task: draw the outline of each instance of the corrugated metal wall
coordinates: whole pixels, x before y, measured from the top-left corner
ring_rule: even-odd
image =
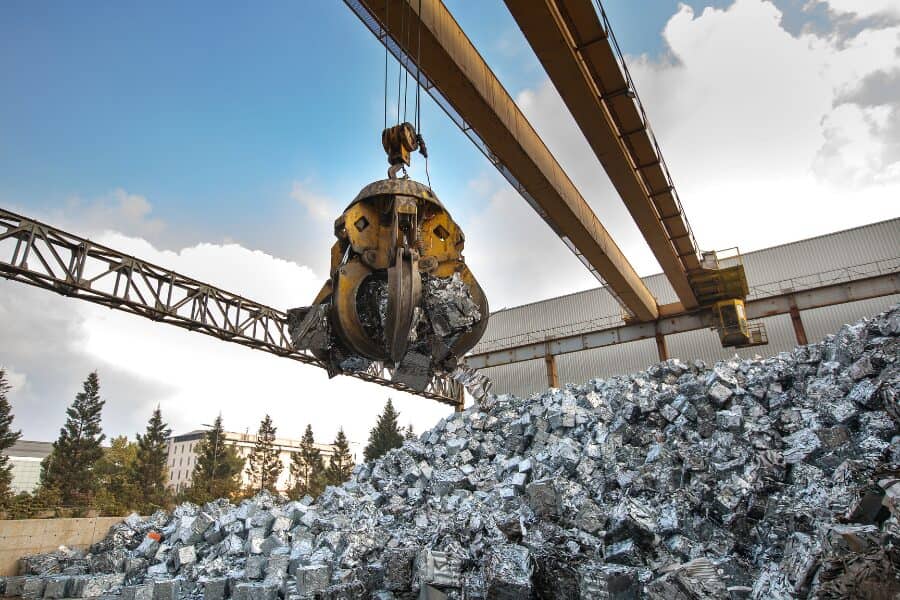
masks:
[[[900,257],[900,218],[748,253],[742,256],[750,287]],[[544,329],[563,328],[574,324],[619,314],[620,308],[605,290],[599,288],[493,313],[480,347],[497,343],[502,339]],[[584,382],[591,378],[642,370],[657,360],[655,340],[642,341],[558,356],[557,363],[560,382]],[[667,336],[668,355],[686,360],[700,359],[711,362],[732,356],[770,355],[794,347],[795,339],[789,316],[782,315],[764,319],[769,339],[769,345],[738,350],[721,348],[716,333],[704,330]],[[899,295],[806,311],[801,314],[809,341],[815,341],[837,330],[842,325],[876,313],[900,301]],[[484,373],[493,379],[495,391],[527,395],[547,388],[546,369],[543,359],[483,369]],[[675,302],[677,298],[663,274],[656,274],[643,279],[660,303]]]

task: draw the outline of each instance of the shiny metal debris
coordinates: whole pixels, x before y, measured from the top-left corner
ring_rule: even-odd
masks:
[[[441,420],[434,428],[372,463],[357,465],[349,482],[326,490],[318,499],[288,502],[265,493],[234,506],[225,501],[125,519],[88,552],[61,551],[22,559],[23,575],[0,580],[6,595],[32,598],[93,597],[157,600],[187,598],[255,600],[341,598],[413,599],[588,598],[675,600],[703,599],[894,598],[900,591],[900,429],[900,306],[842,330],[825,340],[768,358],[732,359],[712,366],[671,359],[638,373],[549,390],[526,399],[486,393],[470,408]]]

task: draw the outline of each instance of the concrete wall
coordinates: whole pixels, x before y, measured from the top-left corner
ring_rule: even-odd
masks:
[[[63,545],[75,549],[83,549],[100,540],[105,536],[112,525],[122,521],[122,517],[98,517],[88,518],[27,519],[23,520],[0,520],[0,576],[18,575],[18,562],[20,558],[27,555],[52,551]]]

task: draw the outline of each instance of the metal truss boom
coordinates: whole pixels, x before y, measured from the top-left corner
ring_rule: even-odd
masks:
[[[58,229],[0,208],[0,274],[6,278],[183,328],[322,368],[323,364],[311,354],[293,349],[289,333],[286,313]],[[352,373],[353,377],[458,407],[462,398],[461,384],[448,378],[435,378],[422,393],[401,383],[390,381],[390,372],[379,363],[374,363],[367,371]]]

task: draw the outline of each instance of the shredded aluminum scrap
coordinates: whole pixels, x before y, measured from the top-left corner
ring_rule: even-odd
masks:
[[[3,579],[1,594],[38,598],[121,596],[124,600],[366,598],[388,599],[433,598],[587,598],[677,600],[716,598],[895,598],[900,592],[900,434],[900,306],[844,329],[823,341],[766,359],[729,359],[712,367],[671,359],[639,373],[550,390],[527,399],[490,395],[376,461],[357,466],[349,483],[328,489],[316,500],[286,502],[264,493],[235,507],[222,500],[200,507],[185,503],[169,513],[127,518],[88,553],[62,552],[24,559],[25,576]]]
[[[460,338],[484,326],[482,314],[468,286],[456,272],[449,277],[423,276],[423,297],[420,305],[414,308],[413,319],[409,333],[409,347],[402,359],[396,365],[391,380],[401,382],[417,390],[424,390],[435,374],[450,374],[457,380],[471,388],[470,376],[464,381],[456,376],[464,368],[462,360],[453,350]],[[366,371],[374,360],[356,352],[336,334],[329,314],[330,308],[326,303],[288,310],[290,336],[295,348],[310,350],[324,361],[331,376],[342,373]],[[388,319],[387,311],[388,301],[387,281],[373,279],[368,283],[366,301],[361,304],[369,310],[360,310],[361,323],[379,345],[384,343]],[[481,378],[473,388],[486,392]]]

